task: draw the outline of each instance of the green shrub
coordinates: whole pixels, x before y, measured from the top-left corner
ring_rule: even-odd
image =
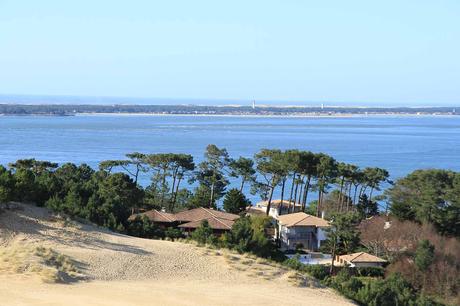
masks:
[[[164,233],[165,237],[169,238],[174,241],[175,240],[181,238],[183,238],[183,234],[181,230],[176,228],[170,227],[164,231]]]
[[[384,268],[380,267],[362,267],[358,268],[355,268],[356,272],[356,275],[364,277],[384,277],[385,273],[385,272]]]
[[[250,206],[252,204],[251,203],[242,192],[237,189],[233,189],[229,190],[225,196],[223,203],[223,207],[225,211],[230,213],[237,214],[241,213],[241,212],[245,211],[246,207]]]
[[[200,244],[210,244],[215,243],[217,242],[217,238],[213,235],[213,230],[211,229],[207,220],[203,220],[198,228],[191,234],[191,238],[196,241]]]
[[[129,235],[144,238],[165,238],[165,232],[159,227],[154,223],[149,220],[148,217],[144,216],[143,217],[137,216],[134,221],[129,222],[126,231]]]
[[[349,281],[351,279],[352,275],[353,272],[348,268],[345,267],[345,268],[340,269],[334,279],[334,281],[338,283],[339,284]]]
[[[408,282],[402,278],[402,276],[398,274],[392,274],[387,279],[370,281],[364,286],[359,289],[357,293],[353,295],[353,298],[364,305],[377,306],[409,305],[415,305],[417,297],[416,296],[414,290]]]
[[[294,269],[300,271],[304,271],[306,266],[299,261],[300,257],[301,256],[297,255],[293,257],[285,260],[283,263],[286,266],[292,269]]]

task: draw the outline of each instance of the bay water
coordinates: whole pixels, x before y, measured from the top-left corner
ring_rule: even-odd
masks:
[[[100,161],[111,159],[123,159],[126,153],[134,152],[151,153],[168,152],[193,154],[197,163],[202,159],[206,145],[211,144],[226,148],[232,157],[236,158],[240,156],[251,157],[262,148],[301,149],[326,153],[341,161],[355,164],[361,167],[375,166],[387,169],[393,180],[403,176],[416,169],[442,168],[460,171],[460,116],[367,116],[345,117],[284,117],[204,116],[141,115],[79,115],[70,117],[48,116],[0,116],[0,164],[4,165],[22,158],[33,158],[61,163],[67,162],[86,163],[96,169]],[[141,181],[143,185],[148,184],[148,177],[143,177]]]

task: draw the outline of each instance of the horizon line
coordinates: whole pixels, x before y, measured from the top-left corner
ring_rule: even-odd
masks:
[[[454,107],[460,107],[460,101],[457,105],[444,103],[441,105],[436,105],[425,103],[414,104],[410,103],[382,102],[366,102],[325,100],[279,99],[261,99],[249,98],[245,99],[239,98],[184,98],[162,97],[126,96],[92,95],[56,94],[10,94],[0,93],[0,104],[25,105],[110,105],[109,100],[116,100],[129,99],[147,102],[147,100],[164,100],[170,102],[191,101],[200,102],[216,102],[219,104],[197,104],[193,103],[163,104],[153,103],[155,104],[116,103],[112,103],[112,105],[175,105],[182,106],[186,105],[193,106],[199,106],[232,107],[246,106],[251,107],[253,101],[256,101],[256,106],[263,107],[288,107],[292,108],[299,107],[318,107],[331,108],[335,107],[342,108],[431,108],[441,107],[443,108]],[[4,101],[5,98],[40,99],[57,99],[61,98],[68,99],[80,99],[84,100],[93,99],[105,100],[106,103],[98,104],[99,100],[92,103],[74,103],[71,101],[63,101],[59,102],[49,101],[42,103],[39,101],[30,104],[23,101]],[[227,104],[221,104],[224,102],[230,102]]]

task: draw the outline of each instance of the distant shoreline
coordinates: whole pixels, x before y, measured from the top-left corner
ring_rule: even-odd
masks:
[[[428,108],[422,107],[417,108],[403,107],[346,107],[278,107],[260,106],[256,107],[242,106],[213,106],[191,105],[95,105],[81,104],[77,105],[61,104],[43,104],[39,105],[21,104],[0,104],[0,115],[33,116],[110,116],[215,116],[228,117],[232,116],[243,117],[259,117],[308,118],[338,118],[384,116],[456,116],[460,115],[455,109],[460,109],[460,107],[432,107]]]
[[[358,113],[354,114],[334,114],[330,115],[326,114],[313,114],[297,115],[255,114],[173,114],[151,113],[76,113],[75,116],[121,116],[119,117],[128,116],[138,116],[167,117],[175,116],[178,117],[235,117],[258,118],[258,117],[265,118],[351,118],[374,117],[460,117],[459,115],[451,114],[406,114],[402,113],[386,114],[362,114]]]
[[[229,117],[252,118],[346,118],[385,117],[440,117],[451,118],[460,117],[458,114],[422,114],[400,113],[376,113],[364,114],[360,113],[340,114],[304,114],[306,115],[298,114],[293,115],[285,114],[199,114],[201,113],[195,114],[153,113],[139,113],[135,112],[129,113],[113,113],[109,112],[101,113],[96,112],[90,113],[81,112],[83,113],[65,114],[66,115],[53,114],[42,114],[38,113],[24,114],[8,114],[0,113],[0,117],[95,117],[99,116],[127,117],[144,117],[148,116],[155,117]]]

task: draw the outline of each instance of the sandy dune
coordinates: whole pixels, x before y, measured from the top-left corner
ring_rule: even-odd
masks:
[[[246,257],[224,251],[215,251],[185,243],[142,239],[117,234],[89,225],[66,221],[61,218],[56,218],[45,209],[26,205],[18,205],[17,209],[0,213],[0,251],[16,248],[32,248],[36,246],[51,248],[58,253],[68,256],[79,270],[80,277],[59,283],[44,283],[38,274],[24,268],[20,271],[8,270],[9,260],[0,264],[0,305],[178,305],[350,305],[350,302],[328,289],[318,287],[314,281],[306,280],[307,287],[293,286],[289,280],[293,272],[270,264],[260,259]]]

